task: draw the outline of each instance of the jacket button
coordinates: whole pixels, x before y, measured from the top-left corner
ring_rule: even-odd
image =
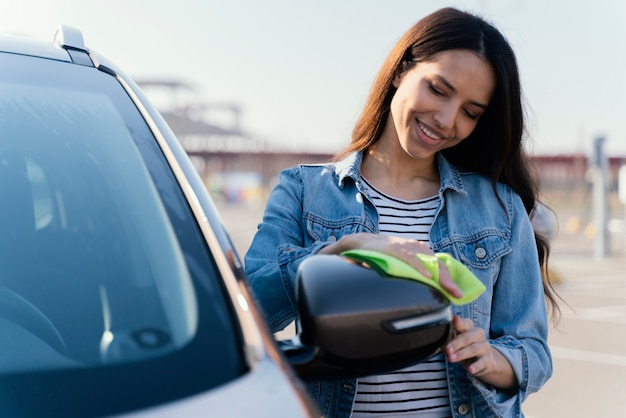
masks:
[[[458,412],[462,415],[464,415],[468,413],[469,411],[469,409],[467,405],[465,404],[460,404],[458,408]]]
[[[479,247],[475,249],[475,255],[480,259],[481,259],[485,258],[486,254],[487,254],[485,249],[481,247]]]

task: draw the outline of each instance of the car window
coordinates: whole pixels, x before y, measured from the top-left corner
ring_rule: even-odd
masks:
[[[21,85],[4,86],[0,112],[11,120],[12,128],[3,132],[3,175],[9,178],[20,175],[9,171],[24,171],[25,178],[6,190],[5,217],[23,220],[12,224],[8,231],[13,243],[5,251],[6,283],[8,288],[30,299],[49,303],[49,315],[60,317],[65,304],[52,303],[51,291],[60,290],[67,299],[92,299],[90,312],[84,312],[94,322],[82,324],[101,333],[98,343],[90,345],[77,341],[79,360],[113,363],[130,360],[185,346],[196,332],[197,310],[189,274],[171,225],[147,170],[123,120],[107,97],[52,87],[47,88]],[[53,279],[54,289],[31,284]],[[19,369],[26,366],[13,361],[10,367]],[[136,296],[136,304],[122,302]],[[136,337],[139,345],[125,341]],[[144,346],[151,346],[153,350],[136,350]],[[50,358],[50,367],[55,367],[54,359]]]
[[[182,193],[151,132],[118,82],[111,76],[93,68],[28,57],[0,54],[0,65],[5,73],[0,81],[0,304],[0,386],[28,382],[22,389],[31,391],[34,386],[44,393],[38,406],[0,399],[0,415],[23,415],[25,407],[43,411],[55,404],[60,415],[98,415],[151,405],[201,391],[240,375],[245,369],[238,327],[216,269]],[[83,402],[78,394],[98,390],[113,384],[127,395],[99,402],[89,395]],[[71,374],[82,378],[66,379],[73,388],[58,384]],[[150,383],[150,394],[143,393],[141,382]],[[181,378],[175,388],[168,379]],[[168,373],[162,384],[153,382]]]

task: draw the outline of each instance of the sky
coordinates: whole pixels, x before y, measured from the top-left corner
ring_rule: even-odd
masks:
[[[622,0],[475,0],[453,1],[425,0],[319,0],[307,2],[294,0],[182,0],[175,2],[150,0],[0,0],[0,31],[50,40],[60,23],[81,28],[88,47],[106,56],[134,79],[171,79],[191,84],[194,88],[183,99],[198,102],[239,104],[243,110],[240,125],[254,137],[274,143],[334,152],[348,144],[352,128],[360,112],[373,80],[387,54],[399,37],[420,18],[442,7],[450,6],[479,14],[503,32],[516,52],[521,75],[528,129],[529,151],[536,154],[590,154],[594,138],[604,137],[608,155],[626,156],[626,2]],[[158,102],[157,92],[145,91]]]

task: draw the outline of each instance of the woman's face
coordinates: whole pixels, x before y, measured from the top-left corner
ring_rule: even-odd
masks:
[[[390,121],[393,125],[401,146],[408,154],[415,158],[432,158],[436,152],[454,146],[469,136],[476,126],[479,118],[485,112],[495,87],[495,77],[492,67],[486,60],[469,50],[451,50],[438,53],[432,61],[417,63],[414,67],[393,79],[393,84],[397,89],[391,103]]]

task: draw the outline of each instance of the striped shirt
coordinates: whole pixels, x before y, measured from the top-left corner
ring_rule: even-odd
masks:
[[[449,393],[445,361],[442,353],[413,366],[385,374],[365,377],[357,379],[357,389],[351,418],[396,417],[419,417],[438,418],[451,416]],[[440,200],[439,195],[419,200],[409,201],[392,197],[379,191],[361,177],[364,185],[378,211],[379,217],[379,230],[381,234],[399,236],[428,242],[430,229]]]
[[[428,242],[430,229],[433,222],[440,199],[438,195],[423,199],[412,201],[403,200],[389,196],[381,192],[376,189],[362,177],[361,178],[379,214],[379,228],[380,234],[387,235],[392,235],[407,238],[413,238],[417,240]]]

